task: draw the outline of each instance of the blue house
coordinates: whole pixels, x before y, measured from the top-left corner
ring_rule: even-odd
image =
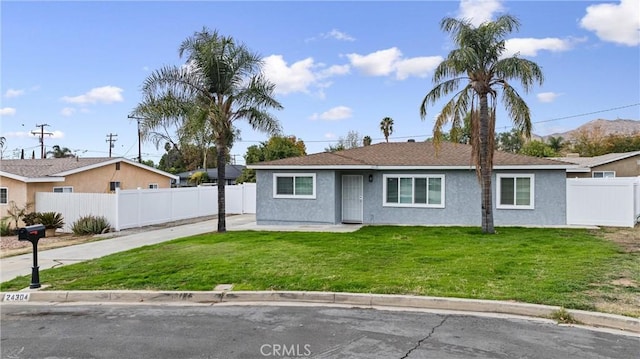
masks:
[[[258,224],[327,224],[350,223],[378,224],[453,225],[481,225],[481,190],[471,158],[471,146],[442,142],[437,150],[432,142],[407,142],[403,143],[383,143],[335,152],[328,152],[259,163],[247,166],[256,170],[257,180],[257,208],[256,218]],[[552,160],[495,151],[494,159],[493,192],[494,220],[496,225],[532,225],[549,226],[566,224],[566,171],[574,165]]]

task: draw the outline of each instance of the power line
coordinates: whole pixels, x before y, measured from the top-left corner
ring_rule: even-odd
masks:
[[[31,131],[31,134],[36,135],[40,135],[39,139],[41,150],[41,159],[45,158],[44,143],[44,136],[45,134],[50,136],[54,134],[50,132],[44,132],[44,127],[49,127],[49,125],[47,124],[41,124],[34,127],[40,127],[40,132]]]
[[[112,156],[112,148],[114,148],[114,142],[117,141],[117,134],[115,134],[109,133],[107,136],[106,142],[109,142],[109,158],[113,157]]]

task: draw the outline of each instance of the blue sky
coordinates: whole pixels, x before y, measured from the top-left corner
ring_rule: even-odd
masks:
[[[387,115],[395,120],[391,141],[423,140],[432,134],[433,120],[444,102],[429,108],[424,122],[419,115],[419,104],[432,86],[433,70],[452,48],[451,40],[438,28],[442,17],[462,17],[479,24],[506,12],[519,18],[522,27],[508,38],[507,51],[536,62],[544,70],[545,82],[527,94],[520,92],[531,108],[535,134],[544,135],[571,129],[596,118],[640,120],[640,6],[637,0],[607,1],[520,1],[306,2],[124,2],[22,2],[1,1],[0,134],[7,138],[3,158],[12,158],[22,147],[29,156],[34,148],[39,153],[38,139],[29,133],[37,129],[34,125],[46,123],[53,136],[45,137],[45,146],[59,145],[70,148],[83,157],[108,156],[107,134],[117,134],[113,156],[137,157],[137,124],[126,117],[140,100],[140,85],[153,70],[165,65],[183,64],[176,51],[182,40],[206,26],[233,37],[264,57],[266,76],[276,84],[276,96],[285,108],[274,112],[287,135],[294,135],[306,142],[308,154],[321,151],[351,130],[373,137],[374,143],[383,141],[378,122]],[[241,140],[230,150],[240,164],[248,146],[267,140],[267,136],[240,124]],[[157,163],[164,150],[145,142],[142,156]],[[498,112],[497,132],[508,130],[510,121],[503,111]]]

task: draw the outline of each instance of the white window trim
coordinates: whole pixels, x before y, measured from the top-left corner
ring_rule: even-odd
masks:
[[[6,192],[6,202],[0,202],[0,205],[8,205],[9,199],[9,192],[8,187],[0,187],[0,190],[4,189]]]
[[[158,183],[149,183],[148,185],[148,189],[158,189],[159,187]]]
[[[316,173],[273,173],[273,198],[303,199],[316,199]],[[294,177],[294,186],[295,184],[295,177],[312,177],[313,186],[311,195],[285,195],[277,194],[277,177]],[[295,194],[295,187],[294,192]]]
[[[616,171],[593,171],[592,174],[592,178],[615,178],[616,176]],[[601,173],[604,175],[601,177],[595,177],[595,173]],[[609,177],[605,176],[606,173],[610,173],[614,175],[611,177]]]
[[[383,184],[382,205],[385,207],[407,207],[430,208],[445,208],[445,197],[446,199],[445,190],[445,175],[441,174],[383,174]],[[428,199],[428,178],[441,178],[441,204],[437,204],[405,203],[387,203],[387,178],[426,178],[427,180],[427,201]],[[412,200],[415,200],[415,187],[413,187]]]
[[[52,190],[54,193],[56,189],[62,189],[62,192],[55,192],[58,193],[73,193],[73,186],[54,186]],[[65,192],[64,190],[66,189],[71,189],[71,191],[69,192]]]
[[[521,209],[526,210],[531,209],[535,209],[535,205],[534,201],[535,197],[535,174],[527,174],[505,173],[497,174],[496,193],[496,209]],[[530,205],[501,205],[501,184],[502,178],[530,178]],[[515,189],[514,187],[514,200],[515,200]],[[515,186],[516,181],[514,181],[514,186]]]
[[[119,189],[121,189],[121,181],[109,181],[109,188],[110,186],[109,190],[112,191],[111,188],[111,183],[112,183],[116,184],[114,186],[114,190]]]

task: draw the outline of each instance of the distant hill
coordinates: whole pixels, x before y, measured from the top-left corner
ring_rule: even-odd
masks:
[[[614,134],[615,135],[629,135],[640,134],[640,120],[618,119],[614,120],[596,119],[582,125],[575,129],[569,131],[543,136],[532,135],[533,138],[546,140],[550,137],[556,137],[561,136],[566,141],[573,139],[575,135],[583,131],[595,131],[599,130],[605,136]]]

